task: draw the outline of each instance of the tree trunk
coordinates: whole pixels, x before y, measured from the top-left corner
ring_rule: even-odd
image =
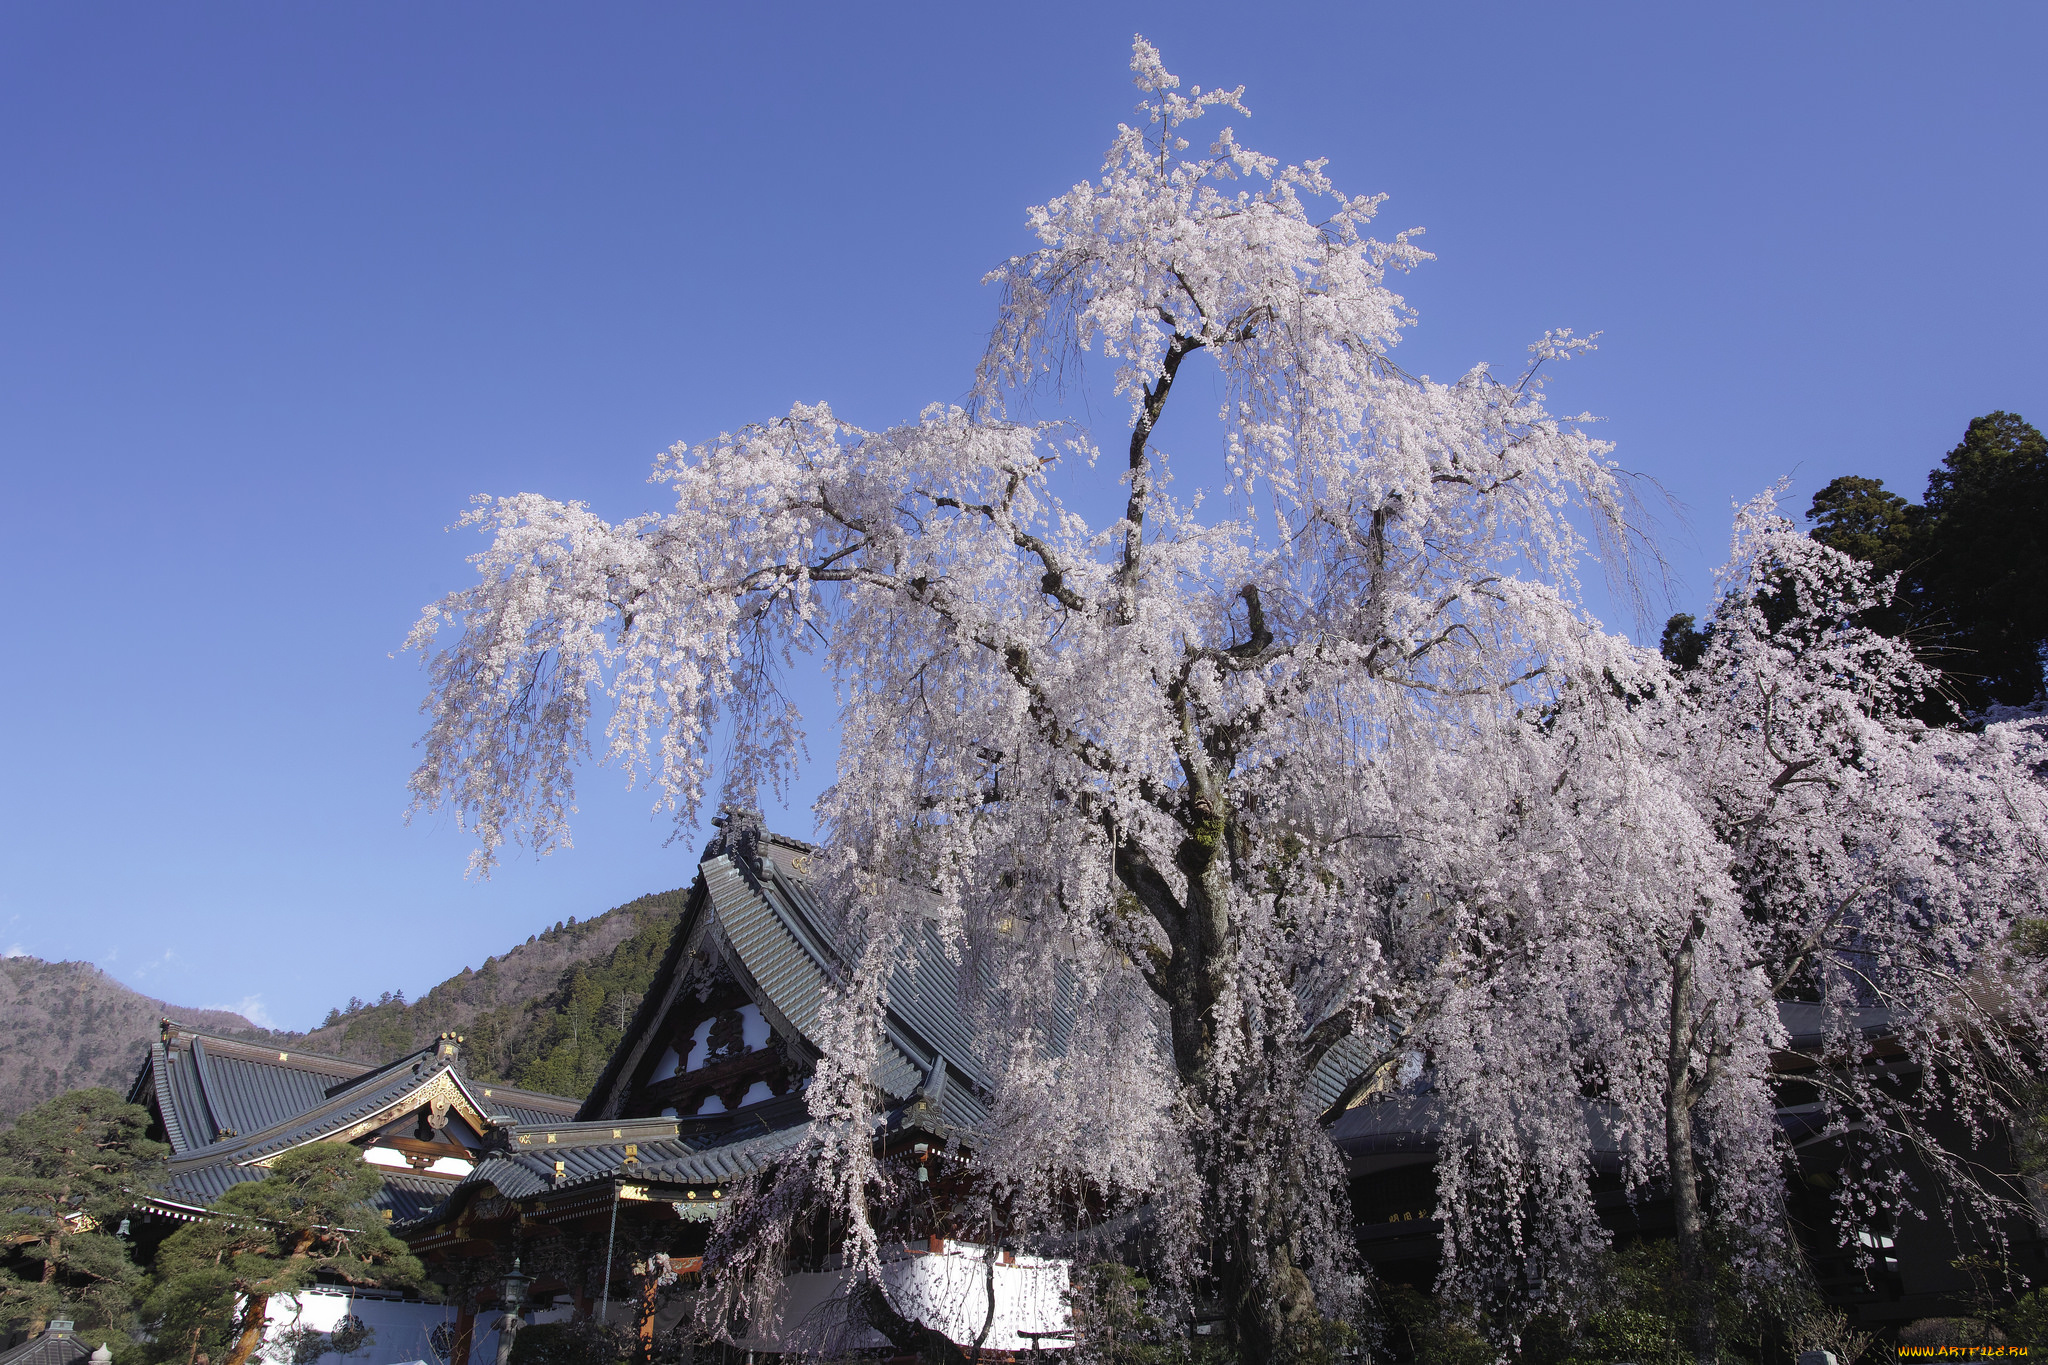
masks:
[[[658,1276],[651,1262],[646,1268],[644,1279],[638,1298],[636,1324],[636,1336],[638,1344],[637,1360],[644,1363],[651,1359],[659,1292]]]
[[[47,1286],[54,1283],[61,1240],[59,1236],[53,1235],[45,1238],[46,1253],[40,1276],[40,1284]],[[41,1334],[47,1328],[48,1316],[39,1305],[34,1311],[27,1325],[28,1336],[32,1338]],[[37,1298],[37,1305],[47,1302],[47,1298]]]
[[[1320,1320],[1315,1294],[1305,1274],[1295,1262],[1291,1250],[1283,1243],[1267,1252],[1249,1246],[1222,1269],[1231,1327],[1243,1360],[1261,1362],[1290,1362],[1313,1358]]]
[[[988,1252],[985,1275],[986,1311],[982,1325],[973,1344],[971,1354],[972,1365],[980,1365],[983,1347],[992,1328],[996,1308],[995,1269],[1000,1252],[997,1243],[992,1239]]]
[[[1296,1235],[1317,1192],[1310,1186],[1301,1143],[1321,1140],[1320,1133],[1287,1132],[1285,1117],[1273,1116],[1274,1093],[1246,1084],[1215,1102],[1233,1105],[1248,1122],[1223,1124],[1208,1155],[1210,1244],[1222,1251],[1212,1269],[1232,1336],[1244,1361],[1291,1362],[1318,1358],[1322,1341],[1322,1305],[1296,1254]],[[1241,1206],[1247,1184],[1241,1180],[1226,1194],[1223,1177],[1234,1152],[1239,1164],[1252,1155],[1266,1166],[1249,1185],[1261,1202],[1255,1207]]]
[[[1220,1017],[1216,1006],[1228,997],[1233,976],[1242,970],[1241,946],[1230,918],[1233,829],[1212,774],[1191,763],[1189,830],[1174,854],[1176,866],[1186,879],[1185,903],[1173,904],[1156,872],[1135,848],[1119,861],[1120,881],[1155,913],[1171,917],[1172,958],[1163,971],[1176,1069],[1197,1109],[1206,1111],[1210,1130],[1198,1153],[1209,1195],[1204,1212],[1206,1242],[1218,1252],[1209,1270],[1244,1360],[1282,1362],[1304,1358],[1316,1350],[1321,1317],[1313,1286],[1295,1259],[1291,1233],[1300,1223],[1300,1203],[1318,1193],[1301,1185],[1288,1138],[1271,1130],[1276,1103],[1291,1120],[1292,1104],[1271,1088],[1274,1075],[1292,1074],[1286,1065],[1261,1069],[1259,1061],[1243,1061],[1234,1074],[1219,1076],[1215,1058],[1241,1049],[1219,1047],[1218,1030],[1250,1030],[1253,1020]],[[1273,1177],[1260,1183],[1264,1207],[1244,1208],[1242,1194],[1229,1191],[1228,1168],[1249,1159],[1271,1163]],[[1264,1049],[1278,1045],[1269,1029]]]
[[[1698,1098],[1691,1076],[1692,1037],[1694,1032],[1693,1003],[1694,942],[1689,939],[1674,961],[1671,990],[1665,1109],[1666,1145],[1680,1276],[1681,1297],[1686,1313],[1686,1344],[1698,1363],[1709,1365],[1716,1359],[1717,1326],[1713,1293],[1713,1273],[1708,1261],[1693,1144],[1693,1110]]]
[[[266,1323],[268,1295],[252,1294],[248,1296],[240,1331],[223,1365],[245,1365],[260,1344]]]
[[[853,1292],[854,1301],[867,1325],[884,1335],[899,1352],[931,1365],[970,1365],[967,1355],[956,1343],[942,1333],[900,1313],[889,1299],[883,1286],[878,1281],[864,1280]]]

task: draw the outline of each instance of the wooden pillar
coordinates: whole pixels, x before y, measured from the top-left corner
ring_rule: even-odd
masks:
[[[476,1304],[473,1295],[462,1295],[458,1300],[454,1336],[447,1365],[469,1365],[473,1341],[476,1315]]]

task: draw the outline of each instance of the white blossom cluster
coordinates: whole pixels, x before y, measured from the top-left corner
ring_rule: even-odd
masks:
[[[1990,965],[2038,896],[2044,809],[2015,724],[1973,735],[1928,730],[1905,717],[1923,677],[1906,650],[1854,624],[1886,588],[1756,504],[1744,509],[1705,664],[1686,679],[1590,618],[1575,577],[1589,550],[1624,569],[1635,537],[1628,482],[1578,420],[1545,409],[1541,367],[1589,347],[1566,331],[1545,335],[1512,381],[1478,368],[1449,384],[1403,373],[1390,356],[1412,313],[1387,278],[1427,258],[1408,239],[1366,235],[1380,201],[1336,192],[1319,162],[1285,166],[1221,133],[1191,159],[1190,124],[1241,104],[1241,91],[1180,90],[1142,39],[1133,58],[1144,118],[1119,130],[1100,176],[1030,212],[1040,247],[991,273],[1003,304],[969,407],[935,407],[888,431],[851,427],[822,402],[663,457],[673,511],[610,525],[582,505],[529,495],[478,501],[479,582],[428,609],[411,640],[431,657],[430,726],[412,794],[473,826],[486,868],[506,841],[560,847],[599,716],[602,759],[645,775],[684,828],[714,791],[741,809],[789,777],[805,739],[777,672],[813,654],[836,678],[843,743],[820,813],[830,839],[822,875],[865,964],[841,989],[812,1097],[819,1183],[843,1211],[854,1256],[873,1259],[869,1068],[892,947],[922,916],[991,979],[993,1118],[976,1158],[1017,1239],[1070,1230],[1079,1207],[1143,1205],[1162,1257],[1235,1293],[1240,1330],[1277,1339],[1355,1292],[1341,1172],[1308,1080],[1335,1048],[1354,1061],[1349,1093],[1423,1091],[1438,1124],[1447,1288],[1501,1314],[1571,1303],[1601,1234],[1587,1182],[1604,1159],[1634,1188],[1712,1188],[1701,1222],[1737,1233],[1763,1270],[1781,1239],[1783,1161],[1769,1081],[1780,993],[1801,989],[1831,1010],[1839,1124],[1905,1133],[1918,1103],[1886,1092],[1849,1011],[1890,1007],[1901,1043],[1988,1117],[2031,1054],[2005,1040],[2039,1020],[2032,967]],[[1009,418],[1016,396],[1098,350],[1131,406],[1117,520],[1094,525],[1054,494],[1054,469],[1100,456],[1068,427]],[[1170,459],[1150,439],[1184,363],[1213,364],[1230,398],[1218,417],[1236,516],[1169,493]]]

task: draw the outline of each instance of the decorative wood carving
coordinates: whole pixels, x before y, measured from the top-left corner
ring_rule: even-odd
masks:
[[[752,1052],[741,1052],[706,1066],[643,1086],[633,1108],[652,1114],[673,1106],[679,1115],[694,1115],[707,1096],[717,1095],[727,1111],[735,1110],[756,1081],[766,1082],[773,1096],[789,1094],[796,1080],[785,1045],[779,1036],[772,1036],[768,1046]]]

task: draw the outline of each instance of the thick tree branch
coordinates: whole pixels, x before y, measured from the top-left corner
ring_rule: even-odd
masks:
[[[1141,411],[1133,426],[1128,459],[1130,487],[1125,520],[1125,547],[1117,578],[1116,620],[1128,625],[1136,619],[1136,593],[1142,565],[1143,523],[1150,492],[1150,471],[1147,444],[1167,400],[1180,364],[1188,354],[1204,346],[1204,342],[1177,333],[1170,343],[1158,378],[1145,390]]]
[[[1112,856],[1112,868],[1120,883],[1161,928],[1175,956],[1185,960],[1187,945],[1184,907],[1167,879],[1153,863],[1145,849],[1134,839],[1126,835],[1116,839]],[[1155,981],[1155,990],[1162,989]]]
[[[930,493],[920,489],[919,493],[937,506],[978,513],[1007,533],[1015,545],[1036,556],[1042,565],[1041,591],[1070,610],[1085,611],[1091,605],[1068,585],[1066,569],[1054,550],[1040,538],[1017,527],[1009,516],[1007,506],[1001,509],[989,504],[971,504],[949,496]]]

